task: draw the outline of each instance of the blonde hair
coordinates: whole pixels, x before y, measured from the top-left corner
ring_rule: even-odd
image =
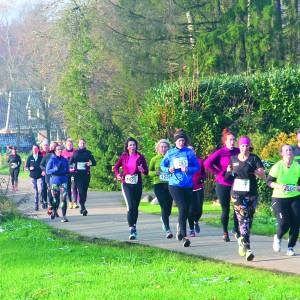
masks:
[[[170,144],[169,140],[165,139],[161,139],[156,143],[155,148],[156,152],[159,152],[159,146],[162,142],[163,143],[167,144],[169,149],[170,149]]]

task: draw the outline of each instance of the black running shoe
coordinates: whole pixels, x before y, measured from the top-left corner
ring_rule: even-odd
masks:
[[[230,238],[229,237],[228,232],[224,232],[223,237],[223,241],[226,242],[230,242]]]
[[[190,240],[186,238],[181,239],[183,240],[183,246],[185,247],[189,247],[191,244]]]
[[[83,216],[87,216],[88,215],[88,211],[86,209],[84,210],[83,210],[82,214]]]

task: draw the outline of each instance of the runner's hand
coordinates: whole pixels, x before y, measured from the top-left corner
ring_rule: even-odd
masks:
[[[140,166],[139,164],[138,168],[139,172],[144,173],[144,169],[141,164]]]
[[[184,167],[181,167],[181,171],[185,173],[187,173],[188,169],[185,165]]]
[[[30,170],[34,170],[34,167],[32,166],[28,169]]]
[[[169,170],[170,173],[174,173],[175,169],[174,167],[170,167]]]
[[[46,172],[44,171],[42,171],[41,175],[44,176],[46,175]]]

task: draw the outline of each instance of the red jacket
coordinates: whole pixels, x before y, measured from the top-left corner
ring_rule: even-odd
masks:
[[[198,162],[200,166],[200,167],[199,171],[194,174],[192,179],[193,181],[193,190],[197,190],[203,188],[204,186],[204,180],[206,179],[206,175],[205,171],[204,164],[203,160],[201,158],[197,158]]]
[[[126,167],[126,162],[128,161],[129,155],[127,152],[123,152],[125,153],[122,153],[115,165],[114,168],[114,172],[116,176],[121,175],[122,177],[122,183],[124,183],[124,177],[127,175],[131,175],[138,174],[138,183],[141,184],[142,182],[142,178],[141,173],[142,172],[138,171],[138,166],[141,164],[144,170],[143,175],[148,175],[148,167],[145,158],[141,153],[137,152],[138,157],[136,163],[136,169],[134,173],[135,174],[129,174],[129,173]],[[123,171],[122,174],[121,174],[119,170],[121,166]]]

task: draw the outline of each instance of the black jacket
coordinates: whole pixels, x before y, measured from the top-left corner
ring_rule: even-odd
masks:
[[[82,165],[82,163],[91,161],[93,167],[94,166],[96,165],[96,162],[91,152],[88,150],[84,148],[85,149],[77,149],[74,153],[70,160],[70,164],[75,164],[75,173],[84,174],[90,174],[90,168],[91,167],[87,166],[83,169],[81,169],[80,165]]]
[[[40,162],[40,167],[43,172],[44,170],[46,174],[46,168],[48,162],[52,156],[53,154],[54,156],[54,151],[49,151],[42,159],[41,164]],[[51,175],[47,173],[45,177],[46,183],[50,184],[50,179]]]
[[[43,157],[42,157],[41,153],[38,153],[38,156],[36,161],[34,158],[32,153],[30,156],[28,156],[26,163],[26,170],[27,168],[30,172],[30,177],[36,179],[40,178],[42,177],[41,173],[42,171],[40,167],[41,162]],[[30,167],[34,167],[34,169],[32,170],[30,170]]]
[[[9,166],[11,172],[12,171],[16,169],[20,169],[20,167],[22,163],[21,158],[18,154],[14,155],[9,155],[7,162]]]

